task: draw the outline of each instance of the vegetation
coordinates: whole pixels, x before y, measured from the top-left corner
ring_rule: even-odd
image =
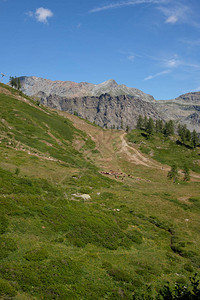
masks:
[[[153,158],[161,163],[166,164],[172,166],[176,164],[178,168],[184,170],[186,165],[188,170],[189,169],[196,172],[200,172],[199,155],[199,143],[197,135],[195,132],[188,134],[183,135],[188,137],[187,140],[181,137],[180,128],[182,128],[186,131],[183,132],[190,132],[185,125],[183,126],[179,125],[178,134],[180,134],[176,136],[174,126],[172,121],[167,122],[164,124],[162,120],[156,120],[154,123],[154,127],[155,129],[151,135],[146,127],[145,129],[144,123],[148,124],[149,122],[147,118],[142,119],[141,115],[138,119],[137,129],[133,130],[128,133],[127,137],[130,143],[131,142],[139,145],[139,150],[146,154],[150,154]],[[191,138],[189,141],[189,136],[191,136]],[[194,139],[192,140],[192,136]]]
[[[15,76],[16,77],[11,76],[10,78],[10,82],[9,82],[12,88],[16,88],[18,90],[22,89],[21,88],[21,84],[20,79]]]
[[[116,151],[118,168],[126,175],[124,181],[100,174],[98,167],[112,162],[104,160],[103,151],[109,151],[97,146],[86,133],[74,127],[72,122],[53,111],[26,98],[17,97],[18,91],[8,88],[4,94],[0,94],[0,204],[0,299],[7,299],[119,299],[185,299],[181,295],[190,299],[198,299],[199,295],[200,240],[199,231],[200,222],[199,217],[200,212],[199,181],[183,182],[177,186],[167,179],[166,173],[161,170],[133,164]],[[176,144],[162,133],[157,133],[156,124],[152,135],[143,129],[135,130],[128,134],[129,139],[143,143],[144,151],[154,149],[160,145],[168,146],[175,155],[184,149],[183,156],[194,152],[191,161],[196,159],[198,148],[190,149]],[[108,147],[119,142],[119,134],[115,139],[106,141]],[[168,153],[163,159],[170,161]],[[111,136],[115,138],[115,132],[111,131]],[[92,125],[85,122],[87,128]],[[98,128],[101,133],[106,132]]]
[[[174,184],[176,182],[177,182],[179,176],[178,171],[178,169],[176,165],[174,165],[176,164],[172,165],[171,169],[168,173],[168,177],[169,179],[173,179]]]
[[[174,124],[172,120],[171,120],[168,122],[163,123],[163,121],[159,119],[154,122],[154,120],[150,117],[148,120],[146,116],[144,118],[140,115],[138,118],[136,128],[140,130],[143,130],[150,136],[156,133],[161,133],[166,137],[167,137],[174,134]]]

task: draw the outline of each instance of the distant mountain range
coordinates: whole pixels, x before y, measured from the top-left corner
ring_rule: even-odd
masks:
[[[159,118],[165,120],[171,119],[178,123],[186,124],[191,131],[195,129],[200,134],[200,92],[190,93],[181,96],[175,99],[169,100],[162,100],[156,101],[153,96],[147,94],[135,88],[130,88],[125,85],[119,85],[112,79],[99,84],[93,84],[85,82],[77,83],[69,81],[53,81],[32,76],[33,77],[20,77],[23,92],[28,95],[33,97],[42,103],[50,107],[66,111],[72,114],[75,113],[82,117],[103,127],[127,128],[126,127],[132,128],[136,125],[137,119],[140,114],[155,119]]]

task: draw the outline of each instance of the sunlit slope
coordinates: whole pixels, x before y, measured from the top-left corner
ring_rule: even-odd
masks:
[[[94,148],[94,143],[82,132],[74,127],[69,120],[63,118],[52,112],[44,107],[40,107],[24,98],[16,100],[10,95],[1,94],[0,101],[0,110],[1,120],[0,124],[1,134],[1,143],[15,150],[21,150],[37,157],[43,157],[43,159],[61,161],[72,166],[86,166],[87,164],[83,158],[81,152],[76,150],[72,143],[77,140],[81,141],[82,147],[83,149]]]
[[[61,115],[35,103],[14,91],[10,90],[8,94],[0,94],[1,133],[0,154],[0,275],[0,298],[11,299],[133,299],[134,295],[140,299],[145,299],[144,293],[155,298],[159,291],[168,280],[173,285],[177,282],[187,285],[190,276],[199,271],[200,261],[200,239],[199,235],[200,221],[200,185],[198,181],[194,182],[174,184],[167,179],[167,170],[159,163],[152,160],[150,156],[135,151],[124,143],[125,137],[123,132],[103,130],[76,117],[65,114]],[[101,172],[109,172],[114,171],[111,175],[102,175]],[[9,93],[16,93],[15,97]]]

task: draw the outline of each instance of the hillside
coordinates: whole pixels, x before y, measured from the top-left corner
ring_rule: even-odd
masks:
[[[72,113],[76,112],[81,117],[86,118],[91,121],[102,127],[109,128],[115,126],[115,128],[122,128],[122,124],[124,125],[123,130],[127,126],[132,129],[136,124],[139,112],[144,116],[151,117],[155,119],[160,118],[166,121],[172,119],[177,123],[186,124],[191,131],[195,130],[200,134],[200,94],[199,92],[182,95],[176,99],[157,101],[151,96],[135,88],[130,88],[123,85],[119,85],[112,79],[97,85],[85,82],[79,83],[68,81],[53,81],[32,76],[33,77],[20,77],[22,87],[22,91],[40,101],[45,105]]]
[[[182,176],[176,185],[166,177],[170,167],[152,158],[150,154],[141,153],[140,142],[132,143],[128,142],[126,133],[122,130],[104,129],[67,112],[50,109],[32,100],[21,93],[1,84],[0,89],[0,196],[1,200],[0,219],[0,298],[5,299],[114,299],[163,299],[160,290],[164,291],[164,285],[169,282],[172,290],[176,283],[181,286],[191,286],[189,278],[200,271],[200,256],[199,252],[200,242],[199,230],[200,224],[200,176],[197,169],[192,173],[190,182],[182,182]],[[186,155],[190,153],[188,149],[184,149]]]

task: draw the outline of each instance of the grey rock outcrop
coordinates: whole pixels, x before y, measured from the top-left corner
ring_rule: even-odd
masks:
[[[171,119],[177,122],[179,122],[183,124],[186,124],[188,129],[192,131],[195,129],[196,131],[200,133],[200,92],[196,92],[194,93],[189,93],[182,95],[175,99],[171,100],[164,100],[156,101],[156,106],[158,110],[162,115],[165,120],[167,120]]]
[[[113,97],[108,94],[103,94],[98,97],[89,96],[78,98],[69,98],[69,99],[55,95],[46,96],[41,98],[41,102],[45,105],[74,114],[74,113],[81,117],[90,121],[102,127],[115,128],[122,129],[130,128],[130,129],[135,127],[139,115],[150,117],[154,119],[158,119],[162,118],[155,107],[154,103],[150,103],[134,97],[132,96],[124,95]]]

